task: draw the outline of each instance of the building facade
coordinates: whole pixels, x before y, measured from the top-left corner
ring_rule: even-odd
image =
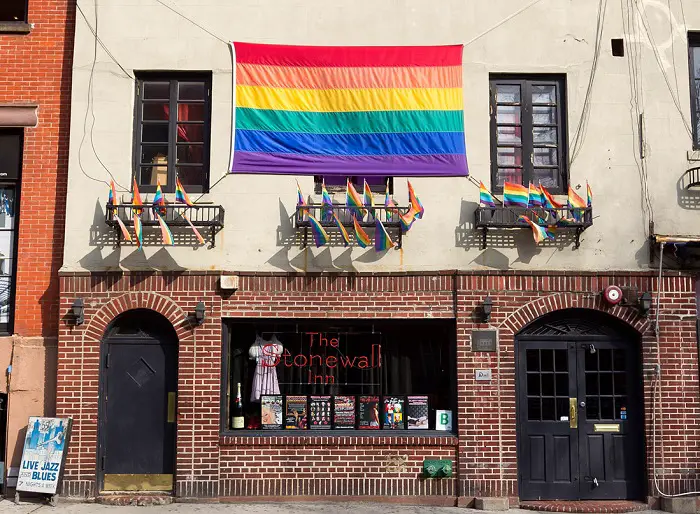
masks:
[[[507,503],[559,499],[643,500],[697,490],[699,450],[695,279],[674,259],[694,242],[656,238],[657,234],[689,234],[696,218],[693,190],[682,183],[697,156],[695,87],[694,32],[700,21],[692,9],[672,11],[649,2],[639,6],[584,2],[555,5],[502,0],[485,4],[449,2],[439,10],[420,2],[387,5],[330,3],[232,5],[216,0],[194,7],[82,5],[87,22],[77,24],[73,73],[71,142],[59,333],[57,414],[74,418],[62,492],[83,498],[127,491],[162,491],[180,498],[341,497],[468,505],[475,499],[497,498]],[[426,212],[407,232],[383,219],[400,247],[386,251],[342,245],[334,231],[326,245],[315,247],[305,213],[297,208],[297,183],[320,210],[322,178],[314,175],[230,174],[234,80],[230,41],[306,45],[464,45],[460,78],[470,179],[463,177],[408,177]],[[504,182],[544,184],[564,204],[569,188],[585,198],[587,183],[595,196],[552,240],[536,246],[529,228],[508,217],[525,211],[479,207],[479,181],[500,197]],[[386,186],[402,207],[409,194],[404,172],[368,180],[382,205]],[[162,208],[174,242],[167,246],[150,207],[159,182],[170,205]],[[142,246],[134,245],[132,183],[136,183],[145,203]],[[346,178],[326,177],[335,210],[344,210]],[[191,208],[175,205],[176,176],[197,205]],[[111,180],[117,189],[114,205],[105,205]],[[132,242],[125,241],[115,216],[121,219]],[[189,216],[204,245],[178,212]],[[92,52],[97,31],[103,50]],[[95,121],[85,128],[85,112]]]
[[[74,5],[64,0],[5,1],[0,8],[0,148],[0,196],[3,202],[0,217],[0,367],[3,371],[2,391],[2,434],[3,476],[7,470],[12,485],[21,456],[25,428],[29,416],[53,415],[55,411],[56,352],[59,321],[59,290],[58,273],[63,257],[63,234],[68,163],[68,135],[70,115],[71,66],[73,49]]]

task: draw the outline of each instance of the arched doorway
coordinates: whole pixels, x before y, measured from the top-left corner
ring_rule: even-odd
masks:
[[[641,369],[641,339],[637,332],[616,318],[601,312],[585,309],[566,309],[545,315],[525,327],[516,337],[517,442],[520,499],[524,500],[553,499],[642,499],[645,493],[644,420]]]
[[[175,444],[178,341],[175,330],[166,318],[150,309],[135,309],[118,316],[107,329],[101,355],[98,463],[98,487],[103,491],[138,490],[171,491],[173,486]]]

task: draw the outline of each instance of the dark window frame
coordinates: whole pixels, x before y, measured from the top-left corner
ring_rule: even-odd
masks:
[[[496,85],[519,85],[521,94],[521,121],[522,133],[521,137],[523,185],[527,187],[529,182],[533,181],[534,168],[548,168],[544,165],[534,166],[533,120],[532,115],[533,107],[531,90],[533,85],[556,85],[556,95],[557,123],[550,126],[557,128],[557,157],[558,165],[551,169],[558,169],[559,187],[547,187],[552,194],[566,194],[568,183],[568,138],[567,115],[566,76],[558,74],[547,75],[517,74],[490,74],[489,79],[490,132],[491,182],[491,191],[495,193],[503,193],[503,187],[498,184],[498,155],[497,126],[507,126],[508,124],[497,124],[497,118]],[[514,144],[504,144],[505,147],[518,146]],[[505,168],[516,166],[501,166]]]
[[[141,183],[141,168],[145,166],[140,161],[142,144],[143,104],[144,82],[169,82],[169,98],[168,102],[170,113],[168,123],[168,153],[167,172],[168,178],[167,185],[162,185],[163,193],[175,193],[177,138],[177,124],[178,83],[183,82],[204,82],[207,95],[204,100],[203,165],[202,181],[201,185],[183,184],[188,193],[205,193],[209,191],[210,172],[211,127],[212,91],[212,72],[198,71],[196,72],[136,72],[136,92],[134,106],[133,159],[132,157],[133,175],[141,192],[156,192],[157,185]]]
[[[285,324],[302,324],[322,322],[332,324],[334,320],[326,318],[306,318],[297,320],[284,318],[261,318],[250,322],[235,318],[222,318],[222,337],[220,397],[220,436],[271,437],[275,436],[306,437],[333,436],[370,437],[380,438],[385,437],[457,437],[459,423],[457,354],[456,325],[450,324],[449,330],[450,338],[447,344],[448,353],[452,360],[449,371],[449,379],[452,390],[444,394],[452,397],[449,403],[452,413],[452,431],[440,431],[432,429],[412,430],[361,430],[357,429],[295,430],[284,429],[278,430],[252,429],[241,429],[235,430],[229,427],[229,399],[227,392],[234,393],[228,389],[230,377],[229,358],[231,330],[233,325],[241,323],[256,325],[260,323]],[[372,320],[364,319],[357,319],[356,321],[371,324]],[[443,320],[445,328],[449,324],[449,320]],[[349,320],[335,320],[341,324]],[[246,391],[243,395],[246,402]],[[379,394],[381,403],[383,397]]]
[[[24,4],[23,11],[24,15],[22,19],[14,20],[0,20],[0,25],[9,24],[19,24],[26,25],[28,22],[29,0],[16,0],[16,4]],[[10,1],[8,0],[2,0],[5,1]]]
[[[694,66],[694,58],[693,53],[696,48],[700,53],[700,32],[688,32],[688,39],[689,76],[690,101],[691,121],[693,129],[693,140],[692,144],[693,150],[700,150],[700,83],[700,69],[697,75]]]

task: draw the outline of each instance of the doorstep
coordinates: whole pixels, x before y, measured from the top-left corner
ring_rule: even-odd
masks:
[[[648,510],[649,506],[645,503],[625,500],[600,500],[578,501],[565,501],[553,500],[551,501],[526,501],[520,502],[520,508],[534,511],[555,512],[584,513],[624,513]]]
[[[119,506],[126,506],[130,505],[141,506],[167,505],[172,504],[174,498],[171,492],[135,491],[127,492],[102,492],[96,498],[96,502],[101,504]]]

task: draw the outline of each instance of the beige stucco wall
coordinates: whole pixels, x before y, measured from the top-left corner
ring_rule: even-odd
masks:
[[[97,48],[92,103],[88,103],[94,39],[84,20],[78,15],[73,81],[69,188],[64,269],[135,269],[318,270],[351,269],[366,271],[490,268],[601,269],[633,269],[649,265],[645,244],[649,218],[643,211],[637,121],[631,113],[629,59],[611,56],[610,39],[622,36],[631,41],[639,71],[641,110],[645,113],[646,179],[658,233],[699,233],[697,209],[683,208],[677,182],[687,167],[691,140],[673,98],[690,124],[687,37],[678,2],[672,2],[673,12],[661,0],[639,0],[657,45],[658,63],[639,17],[632,12],[635,34],[625,34],[622,17],[628,14],[617,1],[607,3],[602,47],[583,145],[569,173],[572,186],[584,186],[588,179],[594,192],[594,225],[584,233],[580,250],[569,243],[537,249],[529,232],[521,229],[508,243],[481,251],[472,223],[479,190],[465,178],[419,178],[412,181],[427,212],[404,239],[403,250],[377,255],[373,249],[322,248],[305,250],[277,242],[293,233],[289,219],[296,203],[295,178],[275,176],[227,176],[202,199],[226,207],[226,226],[213,249],[147,247],[144,251],[104,244],[104,205],[107,195],[108,176],[97,155],[121,185],[129,186],[132,169],[134,80],[126,76],[101,48]],[[472,176],[489,184],[489,72],[566,73],[570,141],[579,122],[592,63],[598,2],[591,0],[438,0],[356,1],[320,0],[165,0],[181,12],[225,40],[312,45],[423,45],[464,43],[464,85],[467,155]],[[99,4],[99,38],[126,70],[212,70],[213,76],[211,183],[226,173],[229,161],[231,113],[231,57],[229,47],[155,1],[123,0]],[[700,0],[684,0],[687,29],[700,29]],[[407,198],[405,179],[397,179],[396,198],[404,205]],[[81,7],[94,26],[94,4],[84,0]],[[299,178],[303,192],[312,192],[312,177]],[[662,67],[671,85],[670,91],[661,72]]]

